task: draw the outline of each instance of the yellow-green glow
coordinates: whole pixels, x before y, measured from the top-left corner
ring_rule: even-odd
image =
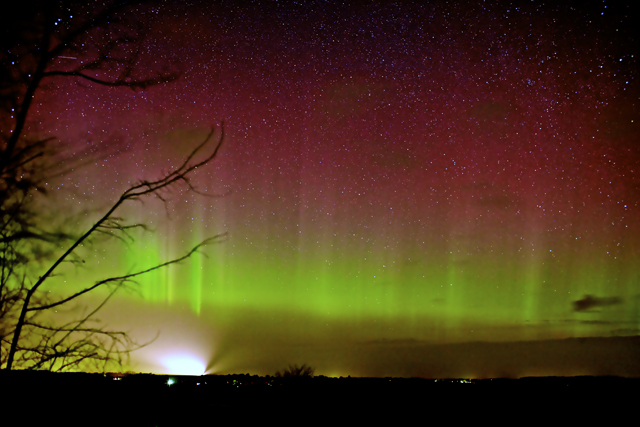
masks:
[[[93,234],[75,254],[78,265],[64,262],[38,290],[38,302],[67,296],[109,277],[124,277],[181,258],[205,239],[224,233],[228,240],[203,248],[188,259],[134,278],[113,300],[112,318],[126,331],[144,328],[142,344],[160,334],[165,350],[197,349],[202,365],[182,354],[162,362],[176,372],[248,367],[261,363],[315,362],[295,359],[324,352],[325,372],[346,375],[359,372],[358,362],[375,346],[410,352],[412,346],[593,337],[623,337],[640,334],[640,134],[637,24],[625,5],[595,3],[581,9],[536,2],[468,2],[461,8],[454,2],[324,2],[321,12],[301,1],[295,7],[262,0],[250,7],[228,2],[198,2],[197,7],[169,0],[150,13],[138,5],[122,14],[146,29],[142,46],[123,46],[123,53],[144,53],[127,78],[154,79],[163,70],[180,78],[140,90],[77,79],[64,71],[87,71],[102,79],[119,79],[117,70],[93,55],[104,50],[94,32],[109,34],[113,28],[88,25],[86,19],[99,11],[75,2],[49,11],[60,15],[51,37],[30,33],[24,41],[73,38],[75,25],[90,32],[53,49],[60,54],[29,58],[38,48],[21,44],[22,20],[15,29],[17,45],[8,44],[9,76],[47,76],[35,93],[25,126],[18,123],[26,110],[6,111],[2,132],[11,156],[13,141],[50,140],[54,158],[45,155],[48,194],[33,212],[48,232],[81,235],[130,188],[142,189],[161,177],[177,178],[156,194],[137,193],[112,215],[128,227],[114,239],[102,241]],[[36,249],[25,281],[46,271],[45,250]],[[350,365],[332,353],[339,345],[353,352]],[[185,161],[199,166],[183,178],[174,171]],[[15,104],[30,99],[17,79]],[[145,360],[158,364],[157,341]],[[44,75],[29,68],[50,59]],[[212,152],[218,155],[207,164],[197,163]],[[64,242],[50,250],[63,253],[70,242]],[[209,143],[204,139],[213,124],[217,129]],[[221,149],[213,151],[216,138],[221,135]]]
[[[190,296],[191,308],[194,313],[199,314],[201,309],[202,301],[203,270],[202,261],[202,257],[200,254],[196,254],[191,260],[191,273],[190,277],[191,283],[191,294]]]
[[[123,253],[126,258],[126,263],[130,266],[131,272],[144,270],[160,264],[164,261],[165,254],[159,249],[163,246],[158,238],[157,234],[144,234]],[[156,269],[137,278],[143,298],[147,301],[156,303],[161,302],[163,303],[169,300],[167,269]]]
[[[507,254],[489,255],[462,261],[451,255],[430,260],[383,260],[370,253],[366,258],[345,253],[329,262],[325,258],[297,255],[299,261],[293,262],[283,257],[283,262],[277,263],[252,255],[213,262],[198,253],[183,265],[169,267],[164,274],[144,279],[143,296],[147,302],[167,304],[187,302],[195,315],[220,306],[230,309],[252,309],[297,312],[333,320],[354,321],[375,318],[388,322],[405,322],[423,318],[437,319],[434,327],[456,330],[477,323],[479,328],[490,325],[539,325],[543,322],[566,317],[571,309],[571,302],[589,293],[597,294],[602,282],[602,275],[593,269],[580,267],[569,273],[580,279],[578,283],[564,285],[556,279],[557,272],[548,266],[556,257],[528,254],[507,262]],[[172,302],[166,284],[166,276],[189,278],[177,288],[176,299]],[[223,248],[215,248],[209,254],[225,257]],[[573,324],[572,330],[588,330],[588,324]],[[544,299],[550,299],[551,303],[538,308]],[[553,289],[544,284],[551,282],[559,283]],[[153,260],[155,252],[150,250],[148,259]],[[496,331],[495,339],[500,339],[500,332]]]

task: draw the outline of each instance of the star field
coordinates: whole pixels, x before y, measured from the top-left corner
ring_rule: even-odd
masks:
[[[56,76],[38,96],[30,131],[55,134],[80,163],[89,162],[54,185],[75,190],[72,206],[95,205],[96,198],[115,197],[134,181],[161,175],[186,156],[211,128],[225,122],[226,137],[220,159],[193,175],[198,190],[223,197],[206,198],[184,188],[174,190],[167,205],[152,201],[125,212],[155,229],[127,249],[96,249],[94,270],[149,265],[178,255],[208,236],[228,231],[228,240],[185,264],[141,280],[141,297],[125,296],[155,310],[179,310],[216,330],[220,369],[235,369],[248,342],[356,342],[410,339],[433,343],[637,335],[639,316],[639,126],[638,41],[634,28],[636,14],[631,2],[516,2],[357,3],[349,6],[317,1],[303,5],[233,2],[217,5],[170,2],[133,11],[148,31],[139,61],[142,75],[168,70],[181,73],[176,81],[139,91],[101,87]],[[587,294],[614,302],[576,311]],[[87,47],[100,40],[98,32],[87,40]]]

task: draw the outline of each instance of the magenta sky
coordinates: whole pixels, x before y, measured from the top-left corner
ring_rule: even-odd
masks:
[[[138,369],[162,370],[159,353],[191,353],[217,371],[269,373],[290,362],[311,363],[323,374],[440,375],[424,363],[388,356],[394,345],[511,341],[638,335],[639,327],[639,106],[637,17],[632,2],[519,2],[487,5],[479,2],[367,3],[344,7],[318,1],[304,6],[281,6],[274,2],[225,2],[225,6],[166,4],[134,12],[150,32],[140,59],[145,73],[169,68],[183,73],[179,81],[137,92],[103,87],[61,78],[49,81],[51,91],[39,93],[31,131],[58,136],[64,149],[90,152],[88,165],[62,180],[84,204],[116,196],[132,181],[156,176],[179,162],[211,127],[224,121],[227,135],[220,160],[196,174],[194,182],[200,190],[229,195],[215,200],[176,190],[169,205],[170,221],[160,203],[136,207],[126,212],[157,227],[130,249],[100,249],[92,275],[175,257],[209,235],[227,231],[230,239],[189,263],[142,282],[142,298],[126,295],[110,309],[117,321],[142,335],[160,330],[159,341],[140,354]],[[390,362],[358,371],[356,360],[372,342]],[[590,367],[574,372],[560,362],[553,368],[510,367],[508,373],[589,373]],[[476,367],[459,375],[490,375],[494,368]],[[59,66],[65,68],[82,59],[60,58]],[[625,368],[612,367],[596,372],[626,374]]]

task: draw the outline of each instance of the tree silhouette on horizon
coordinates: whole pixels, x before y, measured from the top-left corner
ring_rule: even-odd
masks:
[[[289,364],[287,368],[282,371],[277,371],[275,375],[276,377],[291,378],[310,378],[314,376],[315,369],[310,366],[303,364],[299,366],[296,364]]]

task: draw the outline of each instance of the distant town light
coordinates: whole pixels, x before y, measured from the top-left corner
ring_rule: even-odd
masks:
[[[202,375],[205,373],[206,367],[204,363],[195,356],[187,355],[171,355],[163,358],[161,362],[167,369],[169,374],[178,375]]]

